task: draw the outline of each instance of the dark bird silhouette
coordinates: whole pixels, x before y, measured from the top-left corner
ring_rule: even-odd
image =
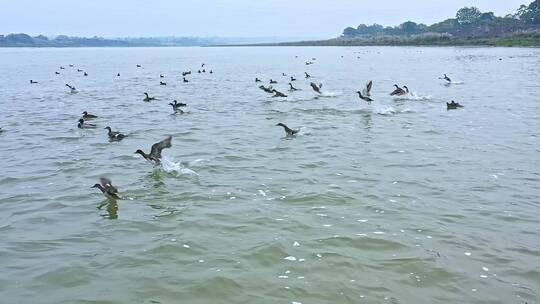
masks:
[[[88,76],[88,75],[85,71],[83,75],[84,76]]]
[[[55,73],[56,75],[60,75],[60,73],[56,71]]]
[[[93,186],[90,188],[97,188],[108,198],[113,200],[120,199],[117,188],[113,186],[111,180],[107,178],[100,178],[100,182],[99,184],[97,183]]]
[[[314,91],[318,93],[319,94],[321,94],[320,89],[322,88],[322,84],[320,84],[318,85],[312,82],[311,81],[310,85]]]
[[[292,82],[293,82],[297,80],[297,79],[292,76],[290,78],[291,83]]]
[[[287,95],[274,89],[273,88],[273,93],[274,93],[273,97],[287,97]]]
[[[164,75],[160,74],[160,78],[164,78]]]
[[[79,118],[78,124],[78,128],[81,129],[85,129],[96,128],[97,126],[93,124],[89,124],[84,121],[85,120],[81,118],[80,120]]]
[[[184,77],[183,76],[183,81],[184,83],[188,83],[190,81],[188,80]]]
[[[389,94],[392,96],[398,96],[405,95],[406,93],[406,91],[401,88],[396,84],[394,84],[394,85],[396,89],[392,92]]]
[[[301,90],[296,88],[291,84],[293,83],[289,83],[290,88],[289,91],[298,91]]]
[[[98,116],[91,114],[86,111],[85,111],[81,113],[83,114],[82,118],[86,120],[88,120],[98,118]]]
[[[152,145],[151,150],[152,151],[148,154],[139,149],[134,153],[136,153],[141,155],[145,159],[149,161],[155,163],[153,164],[158,165],[161,163],[161,159],[162,155],[161,154],[163,149],[172,147],[171,141],[173,136],[169,136],[164,140],[159,142]]]
[[[120,73],[117,73],[117,77],[120,77],[121,76]]]
[[[449,104],[447,101],[447,110],[451,110],[463,107],[462,105],[452,100]]]
[[[142,100],[147,102],[157,99],[154,97],[150,97],[147,92],[144,92],[145,98]]]
[[[141,65],[139,64],[136,65],[137,68],[141,68]]]
[[[36,84],[39,82],[31,80],[30,79],[30,84]]]
[[[299,133],[301,131],[297,129],[292,129],[288,127],[288,126],[283,123],[279,123],[275,125],[283,127],[285,132],[287,136],[293,136]]]
[[[357,91],[358,94],[360,99],[367,101],[368,104],[370,104],[372,103],[370,102],[374,100],[370,98],[370,97],[362,95],[362,92],[361,91]]]
[[[178,103],[177,100],[173,100],[173,103],[169,103],[169,105],[171,105],[175,114],[178,113],[183,113],[183,111],[179,108],[181,107],[185,107],[188,105],[184,103]]]
[[[165,86],[167,85],[167,83],[160,81],[160,85]]]
[[[126,137],[126,135],[119,132],[113,131],[112,130],[108,125],[107,127],[103,128],[108,130],[108,134],[109,140],[114,141],[119,141]]]
[[[443,77],[439,77],[439,79],[441,79],[446,80],[449,84],[451,81],[451,79],[445,74],[444,73]]]
[[[270,84],[277,84],[277,81],[275,81],[271,79],[270,80]]]
[[[310,76],[306,71],[305,73],[305,78],[311,78],[311,74]]]
[[[257,78],[255,78],[255,82],[258,83],[256,82],[261,82],[261,80]]]
[[[77,91],[75,87],[68,84],[65,84],[70,90],[71,93],[76,93]]]

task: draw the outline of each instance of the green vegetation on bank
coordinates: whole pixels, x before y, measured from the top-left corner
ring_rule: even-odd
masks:
[[[540,0],[536,0],[528,5],[521,5],[515,14],[509,14],[503,17],[496,17],[493,12],[482,13],[477,7],[464,7],[457,12],[455,17],[434,24],[429,26],[408,21],[394,27],[375,24],[371,25],[360,24],[357,28],[347,27],[340,37],[326,40],[312,41],[304,41],[263,45],[288,46],[517,46],[540,47]]]

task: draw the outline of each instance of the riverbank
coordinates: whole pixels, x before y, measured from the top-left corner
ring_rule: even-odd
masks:
[[[502,37],[452,37],[444,35],[423,36],[379,36],[373,37],[351,38],[341,37],[325,40],[289,42],[279,43],[255,44],[233,45],[236,46],[489,46],[512,47],[540,47],[540,34],[529,34],[525,35],[517,35]]]

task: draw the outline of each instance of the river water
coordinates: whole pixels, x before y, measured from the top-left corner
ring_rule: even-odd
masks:
[[[0,49],[0,156],[0,294],[4,303],[518,303],[539,303],[540,293],[540,50],[517,48],[316,47],[254,48],[156,48]],[[134,153],[136,149],[147,150],[168,135],[173,135],[172,147],[163,151],[165,165],[157,169]],[[108,202],[98,190],[91,188],[104,175],[112,180],[123,199]],[[274,87],[290,96],[277,99],[259,89],[254,78],[278,80]],[[96,129],[77,129],[77,120],[85,110],[98,116]],[[355,95],[369,79],[373,81],[371,106]],[[129,135],[121,142],[108,142],[106,125]],[[412,93],[399,99],[389,96],[394,84],[407,85]],[[188,103],[185,114],[171,115],[170,100]],[[286,137],[278,122],[300,129],[299,136]],[[446,101],[459,101],[465,108],[447,112]],[[298,78],[293,84],[302,91],[288,92],[288,77]],[[324,84],[320,95],[311,90],[310,81]],[[193,70],[188,83],[182,81],[181,71]],[[449,86],[439,79],[444,72],[454,80]],[[143,91],[158,99],[143,103]],[[78,93],[72,95],[65,83],[76,86]],[[207,73],[197,74],[203,62]],[[303,72],[313,75],[307,81]]]

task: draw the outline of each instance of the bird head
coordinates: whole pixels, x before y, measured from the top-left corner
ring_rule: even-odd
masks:
[[[81,113],[84,115],[88,115],[88,113],[89,112],[85,111]]]
[[[107,126],[108,127],[103,128],[108,130],[111,131],[112,131],[111,127]]]
[[[95,184],[90,188],[99,188],[100,186],[100,184]]]
[[[135,151],[135,155],[136,154],[144,155],[144,152],[141,150],[139,149]]]
[[[286,126],[282,123],[278,123],[277,125],[276,123],[276,126],[280,126],[284,127]]]

